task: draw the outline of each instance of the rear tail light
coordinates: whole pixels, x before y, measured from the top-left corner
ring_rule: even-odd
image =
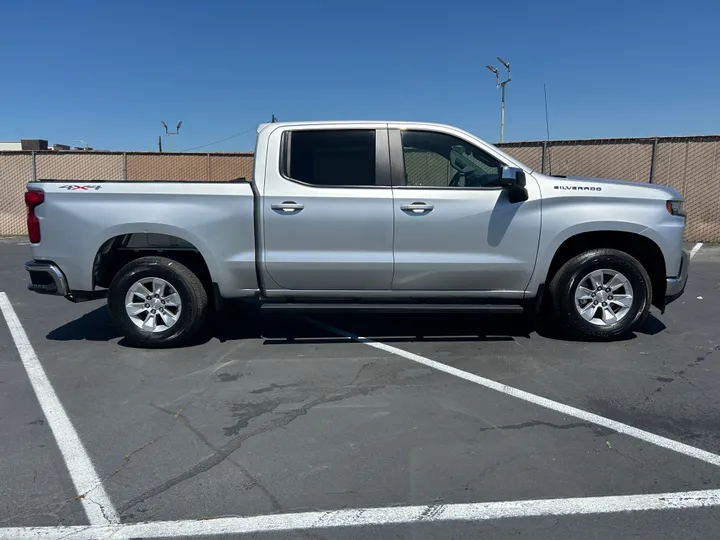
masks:
[[[25,203],[28,209],[27,218],[28,235],[31,243],[39,243],[41,238],[40,228],[40,224],[35,212],[35,208],[44,202],[45,194],[43,191],[32,190],[25,193]]]

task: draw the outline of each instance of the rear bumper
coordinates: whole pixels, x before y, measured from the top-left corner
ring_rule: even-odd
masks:
[[[66,278],[60,269],[55,264],[45,261],[29,261],[25,263],[25,268],[30,274],[31,283],[27,286],[29,290],[42,294],[66,296],[70,293]]]
[[[689,268],[689,264],[690,260],[689,253],[683,250],[679,274],[677,277],[667,278],[666,283],[666,292],[665,305],[669,304],[681,296],[684,292],[687,283]]]
[[[107,297],[108,289],[88,291],[74,290],[70,290],[64,274],[57,265],[50,261],[27,261],[24,266],[30,275],[31,283],[27,286],[29,290],[36,292],[40,294],[62,296],[74,303],[104,298]]]

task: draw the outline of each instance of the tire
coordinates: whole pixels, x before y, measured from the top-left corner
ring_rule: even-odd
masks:
[[[548,290],[550,297],[549,305],[555,322],[569,337],[590,341],[601,341],[623,338],[643,323],[648,314],[652,297],[651,281],[645,269],[636,259],[624,252],[612,249],[595,249],[576,256],[564,264],[552,278]],[[601,291],[594,285],[604,285]]]
[[[132,345],[150,348],[172,347],[182,345],[192,338],[204,324],[209,310],[208,294],[200,279],[192,271],[182,264],[166,257],[151,256],[133,260],[120,269],[112,281],[109,291],[108,302],[110,313],[126,338]],[[145,290],[152,293],[151,297],[142,298]],[[130,311],[138,312],[132,317]],[[125,307],[132,304],[132,308]]]

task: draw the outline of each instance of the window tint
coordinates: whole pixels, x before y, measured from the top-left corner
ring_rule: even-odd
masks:
[[[306,183],[321,186],[375,186],[375,130],[314,130],[292,132],[289,137],[289,178]]]
[[[407,186],[478,188],[500,187],[501,164],[494,158],[471,144],[446,134],[422,131],[402,131],[402,137],[406,182]]]

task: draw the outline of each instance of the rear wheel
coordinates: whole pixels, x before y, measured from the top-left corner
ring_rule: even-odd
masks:
[[[110,286],[108,304],[112,316],[127,338],[132,344],[145,347],[165,347],[181,345],[191,339],[202,326],[206,318],[208,310],[208,298],[207,291],[198,277],[185,266],[171,259],[155,256],[136,259],[125,265],[114,278]]]
[[[551,307],[557,324],[573,337],[590,340],[603,340],[623,337],[643,323],[648,314],[652,296],[651,281],[645,269],[635,258],[621,251],[609,249],[596,249],[578,255],[563,265],[550,282]]]

